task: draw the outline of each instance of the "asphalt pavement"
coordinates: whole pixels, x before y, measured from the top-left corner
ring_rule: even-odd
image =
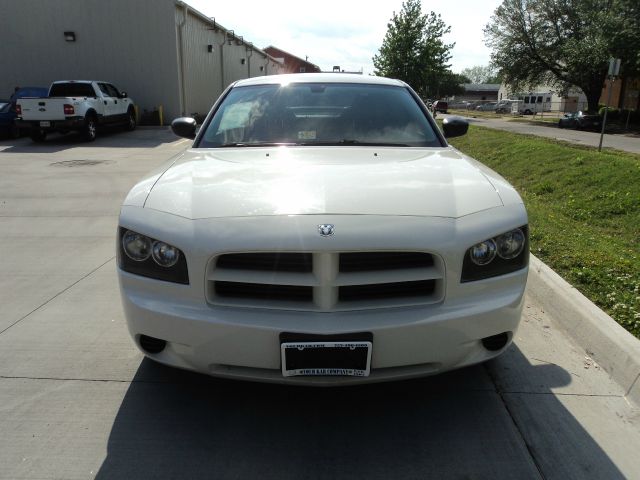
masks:
[[[625,392],[578,346],[557,327],[557,321],[528,298],[514,345],[502,356],[486,364],[420,380],[343,388],[305,388],[221,380],[165,367],[143,358],[129,338],[120,303],[114,249],[119,206],[129,188],[142,176],[188,146],[165,129],[142,129],[129,133],[108,133],[89,145],[72,136],[54,137],[40,145],[27,139],[0,141],[0,446],[0,479],[52,479],[329,478],[586,479],[640,478],[640,410],[625,399]]]
[[[505,119],[507,117],[494,118],[463,116],[472,124],[495,129],[518,133],[527,134],[550,138],[586,146],[598,147],[600,140],[600,132],[586,131],[570,129],[559,129],[556,124],[552,124],[545,126],[525,121],[517,121]],[[636,135],[614,134],[605,134],[603,138],[602,148],[610,148],[640,154],[640,136]],[[448,114],[438,114],[438,118],[446,118],[452,116]]]

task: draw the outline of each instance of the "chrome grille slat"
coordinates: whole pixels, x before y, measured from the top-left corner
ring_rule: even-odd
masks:
[[[211,281],[222,281],[247,283],[250,278],[250,283],[267,284],[276,284],[298,286],[318,286],[319,284],[315,276],[311,273],[277,272],[258,271],[251,271],[250,276],[247,274],[247,270],[235,270],[226,268],[224,269],[216,269],[208,273],[207,279]]]
[[[254,308],[268,308],[288,310],[335,311],[383,308],[407,305],[426,305],[440,302],[444,296],[444,264],[439,256],[423,252],[259,252],[223,254],[213,258],[207,267],[207,301],[213,305],[238,306]],[[252,269],[252,260],[257,261]]]
[[[333,283],[336,286],[344,286],[364,284],[370,284],[406,282],[421,280],[430,280],[441,279],[443,275],[436,267],[428,267],[426,268],[420,268],[392,270],[386,270],[380,275],[376,275],[372,272],[343,273],[339,273],[336,279]]]

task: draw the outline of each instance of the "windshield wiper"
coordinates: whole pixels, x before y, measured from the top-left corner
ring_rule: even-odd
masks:
[[[231,142],[222,144],[215,147],[215,148],[236,147],[259,147],[280,146],[291,146],[298,145],[297,143],[277,142],[253,142],[249,143],[243,142]]]
[[[369,142],[361,141],[353,139],[342,139],[342,140],[311,142],[301,143],[296,145],[315,146],[333,146],[346,145],[369,146],[378,146],[401,147],[409,147],[409,145],[400,143],[386,142]]]

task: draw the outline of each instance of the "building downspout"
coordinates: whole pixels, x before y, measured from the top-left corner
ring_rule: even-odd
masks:
[[[222,36],[223,37],[222,41],[219,45],[220,59],[220,73],[221,89],[220,94],[225,91],[225,86],[224,63],[224,47],[227,41],[228,36],[228,32],[223,31]]]
[[[181,103],[180,108],[182,116],[186,116],[186,98],[185,75],[184,46],[183,48],[183,32],[185,24],[186,24],[189,6],[185,3],[180,2],[177,4],[183,6],[183,19],[178,25],[178,46],[180,59],[179,64],[180,90],[180,101]]]
[[[253,46],[246,48],[247,59],[248,69],[248,73],[247,78],[251,78],[251,58],[253,54]]]

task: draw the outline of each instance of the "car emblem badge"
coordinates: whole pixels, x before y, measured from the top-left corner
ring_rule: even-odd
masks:
[[[333,224],[320,224],[322,225],[318,225],[318,231],[322,237],[332,236],[335,232],[335,228]]]

